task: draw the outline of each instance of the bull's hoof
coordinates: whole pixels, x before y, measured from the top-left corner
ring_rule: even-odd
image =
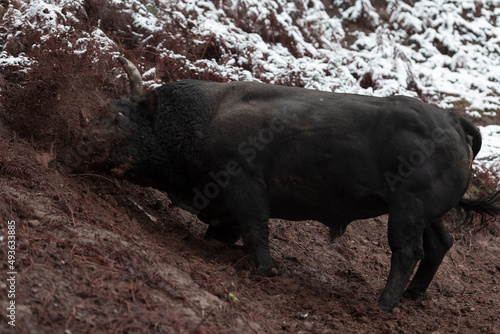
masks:
[[[259,275],[267,277],[273,277],[278,275],[279,274],[278,270],[274,267],[267,268],[259,267],[258,270]]]
[[[406,298],[414,300],[421,299],[425,300],[429,298],[427,292],[420,292],[412,290],[406,290],[403,295],[404,298]]]
[[[274,268],[271,268],[269,272],[268,277],[273,277],[278,275],[279,273],[277,269],[273,267]]]
[[[391,313],[395,307],[399,305],[399,300],[393,300],[395,299],[388,300],[384,300],[382,297],[379,301],[378,306],[380,309],[386,312]]]
[[[379,304],[378,306],[381,310],[386,312],[389,313],[393,313],[394,311],[400,309],[396,306],[389,306],[381,305]]]
[[[378,307],[383,311],[388,312],[386,313],[391,313],[393,308],[392,306],[388,306],[382,305],[379,303]]]

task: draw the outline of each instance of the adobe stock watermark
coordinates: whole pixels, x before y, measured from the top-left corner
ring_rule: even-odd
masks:
[[[16,221],[10,219],[7,223],[8,232],[7,241],[7,291],[8,305],[6,309],[8,322],[9,325],[15,327],[16,315],[16,283],[17,273],[15,265],[16,259]]]
[[[395,186],[399,183],[405,182],[403,181],[412,175],[418,167],[422,166],[425,162],[436,150],[436,145],[445,142],[447,138],[443,129],[437,128],[432,131],[430,139],[415,139],[414,142],[416,144],[417,148],[410,153],[406,158],[401,155],[398,156],[399,163],[397,171],[397,174],[390,171],[385,171],[384,176],[392,192],[396,190]]]
[[[211,180],[204,185],[202,189],[198,188],[193,189],[194,195],[192,205],[188,210],[196,214],[207,207],[211,200],[215,199],[220,193],[224,189],[230,184],[230,179],[241,174],[243,169],[239,162],[235,160],[230,160],[222,169],[217,172],[212,171],[207,174]],[[237,149],[239,154],[249,163],[255,160],[259,152],[264,150],[269,144],[275,140],[277,134],[281,132],[286,128],[288,121],[285,117],[281,117],[275,116],[269,120],[267,126],[257,131],[254,135],[250,135],[238,145]],[[286,115],[286,108],[284,108],[285,113]]]

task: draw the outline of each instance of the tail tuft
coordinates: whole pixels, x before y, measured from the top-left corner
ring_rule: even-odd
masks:
[[[500,215],[500,190],[485,197],[478,199],[470,199],[464,198],[457,204],[456,208],[460,215],[461,224],[460,222],[457,228],[461,228],[472,225],[476,213],[480,216],[480,228],[488,225],[491,221],[495,221]]]

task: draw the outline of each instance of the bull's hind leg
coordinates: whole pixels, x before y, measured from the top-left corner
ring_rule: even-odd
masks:
[[[225,192],[225,200],[226,204],[239,227],[245,245],[252,254],[253,254],[258,273],[263,276],[275,276],[277,271],[271,258],[269,247],[269,230],[268,226],[269,220],[269,204],[265,185],[256,179],[245,175],[240,175],[232,179]]]
[[[381,309],[387,311],[391,311],[394,307],[398,305],[402,294],[407,285],[417,263],[423,256],[423,249],[422,234],[426,224],[426,220],[423,214],[423,206],[421,201],[415,198],[411,198],[400,196],[397,199],[397,203],[393,203],[390,209],[388,235],[389,243],[392,253],[391,262],[391,266],[388,280],[379,300],[378,304]]]
[[[423,240],[424,257],[420,263],[417,271],[405,294],[405,297],[415,298],[419,296],[425,296],[428,287],[439,267],[446,253],[451,247],[453,243],[453,239],[452,238],[444,226],[441,219],[432,222],[424,231]]]

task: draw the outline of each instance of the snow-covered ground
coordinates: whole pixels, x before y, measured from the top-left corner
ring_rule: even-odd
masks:
[[[480,127],[481,132],[483,141],[481,150],[475,160],[475,169],[479,171],[484,171],[485,169],[497,175],[497,180],[500,176],[500,125],[492,125],[484,127]],[[500,190],[500,184],[498,184],[497,189]]]
[[[500,0],[420,0],[411,6],[400,0],[388,0],[386,8],[377,11],[369,0],[332,0],[337,13],[331,18],[325,10],[324,2],[317,0],[231,0],[207,1],[183,0],[108,0],[113,6],[131,17],[130,27],[135,36],[154,49],[159,60],[169,59],[193,73],[212,72],[227,80],[258,80],[272,83],[297,82],[310,89],[384,96],[398,94],[417,97],[446,109],[458,104],[477,118],[486,113],[494,115],[500,108],[500,32],[498,24],[500,13]],[[86,17],[84,0],[34,0],[17,2],[22,4],[20,8],[9,7],[0,28],[0,71],[8,67],[27,72],[37,58],[23,53],[15,54],[8,45],[28,32],[40,31],[40,44],[33,45],[33,49],[44,53],[43,44],[47,39],[58,38],[61,47],[78,54],[92,53],[96,50],[87,46],[97,44],[102,51],[117,55],[121,53],[118,44],[98,26],[92,31],[82,31],[76,39],[72,33],[73,27]],[[189,31],[192,35],[192,44],[204,46],[216,40],[218,58],[196,59],[168,48],[162,35],[179,34],[179,31]],[[484,147],[478,159],[500,171],[500,131],[498,126],[489,126],[481,129],[484,139]],[[147,87],[154,87],[161,84],[156,68],[139,63]],[[171,25],[176,25],[179,29],[169,32]],[[350,31],[354,21],[357,31]],[[358,29],[361,24],[368,29]]]

